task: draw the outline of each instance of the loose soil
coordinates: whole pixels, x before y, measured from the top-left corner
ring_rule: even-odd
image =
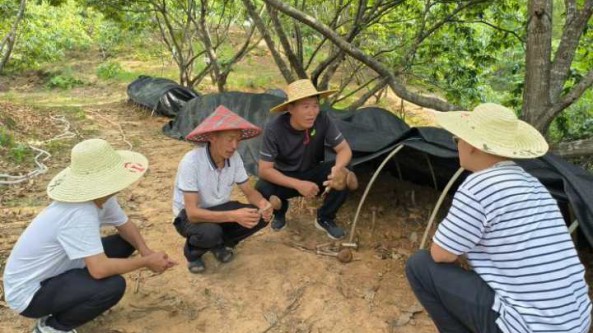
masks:
[[[209,254],[205,257],[207,271],[201,275],[189,274],[182,253],[183,240],[171,225],[171,208],[172,186],[179,160],[191,148],[190,144],[168,138],[161,133],[161,127],[169,120],[152,116],[122,100],[96,106],[81,106],[83,115],[62,112],[59,107],[46,112],[7,103],[2,104],[0,120],[10,115],[19,125],[18,133],[46,140],[62,131],[62,126],[51,121],[50,115],[65,115],[77,137],[62,141],[62,146],[47,162],[49,169],[47,173],[17,186],[0,187],[0,267],[2,271],[11,247],[34,216],[50,203],[45,194],[46,183],[68,163],[69,149],[80,140],[95,137],[105,138],[119,149],[132,149],[146,155],[150,162],[150,170],[142,180],[117,196],[130,219],[139,226],[149,246],[156,250],[164,250],[181,264],[158,276],[146,270],[125,275],[128,285],[125,296],[119,304],[92,322],[80,327],[79,332],[117,332],[121,333],[166,332],[376,332],[428,333],[436,331],[430,319],[418,304],[404,276],[404,262],[418,246],[430,210],[439,194],[431,189],[403,182],[386,173],[378,179],[363,209],[356,233],[360,246],[351,263],[343,264],[332,257],[320,256],[309,250],[330,240],[312,225],[317,201],[292,200],[288,216],[288,226],[278,233],[266,228],[237,246],[235,260],[221,265]],[[34,321],[18,316],[0,302],[0,332],[30,332]],[[338,216],[339,223],[349,230],[362,192],[371,174],[361,173],[361,189],[351,195]],[[21,163],[20,170],[3,159],[4,167],[13,172],[26,172],[33,164]],[[380,210],[373,228],[370,209],[374,206]],[[234,192],[234,199],[244,200],[239,192]]]

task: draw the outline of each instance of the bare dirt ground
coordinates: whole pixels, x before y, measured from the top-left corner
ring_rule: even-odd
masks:
[[[38,131],[37,136],[47,139],[61,132],[61,128],[50,120],[49,114],[63,114],[70,120],[77,137],[64,142],[48,162],[49,172],[19,186],[0,187],[0,267],[2,271],[10,249],[31,219],[49,203],[44,189],[50,178],[67,165],[69,148],[82,139],[97,137],[106,139],[119,149],[132,149],[147,155],[151,168],[144,179],[118,196],[128,215],[140,228],[149,245],[156,250],[164,250],[181,264],[161,275],[155,275],[148,271],[126,274],[128,287],[122,302],[92,322],[80,328],[78,332],[114,332],[125,333],[160,332],[380,332],[423,333],[436,332],[432,322],[418,304],[404,276],[405,261],[418,246],[430,210],[439,194],[429,189],[398,181],[388,174],[382,175],[374,187],[364,207],[357,233],[361,248],[354,253],[354,261],[345,265],[331,257],[319,256],[305,249],[329,241],[325,234],[315,229],[312,222],[317,202],[292,202],[287,228],[278,233],[266,228],[238,246],[235,259],[227,264],[218,264],[211,255],[206,255],[207,272],[201,275],[193,275],[187,271],[182,253],[183,240],[171,225],[171,204],[172,186],[178,162],[191,145],[165,137],[160,131],[167,119],[150,117],[146,112],[120,100],[92,107],[83,106],[75,113],[58,108],[41,112],[18,106],[18,120],[28,119],[32,125],[25,131]],[[34,321],[18,316],[0,302],[0,332],[29,332]],[[349,229],[364,186],[371,175],[362,174],[362,187],[350,197],[338,216],[339,223]],[[382,211],[372,229],[370,206],[381,207]],[[2,104],[0,112],[14,106]],[[2,169],[11,169],[11,165],[3,165]]]

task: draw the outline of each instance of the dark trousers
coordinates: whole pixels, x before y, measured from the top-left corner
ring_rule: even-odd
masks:
[[[417,298],[432,318],[439,331],[445,333],[496,333],[501,332],[495,323],[499,314],[491,309],[494,301],[494,292],[474,271],[467,271],[455,264],[439,264],[434,262],[429,252],[422,249],[410,257],[406,264],[406,272],[407,278]]]
[[[86,268],[70,270],[41,282],[41,288],[35,294],[30,304],[21,314],[26,317],[33,318],[38,318],[51,315],[46,324],[58,330],[69,331],[92,320],[119,302],[125,292],[126,284],[125,280],[122,276],[117,275],[101,279],[96,279],[92,277]],[[118,234],[102,238],[105,255],[111,258],[127,258],[136,250]]]
[[[193,223],[189,222],[184,208],[174,220],[174,225],[179,234],[187,239],[184,249],[184,255],[188,261],[194,261],[210,250],[224,246],[231,247],[235,247],[239,242],[252,235],[268,224],[262,218],[257,225],[250,229],[242,226],[235,222],[212,223],[208,222]],[[217,211],[229,211],[244,208],[256,208],[255,206],[234,201],[231,201],[224,204],[207,208],[208,210]]]
[[[279,211],[275,211],[274,214],[279,217],[284,217],[288,208],[288,199],[295,197],[300,196],[300,193],[294,189],[288,188],[259,179],[255,187],[267,200],[270,196],[275,195],[281,199],[282,203],[282,207]],[[333,163],[322,163],[315,167],[309,170],[301,172],[283,172],[286,176],[303,180],[314,182],[320,189],[319,195],[321,195],[325,189],[323,185],[331,171],[331,168],[335,165]],[[337,191],[332,189],[325,198],[323,204],[318,210],[317,217],[326,220],[334,220],[338,210],[343,204],[346,201],[348,190]]]

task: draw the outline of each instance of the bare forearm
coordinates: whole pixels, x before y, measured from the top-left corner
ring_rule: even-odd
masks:
[[[352,158],[352,151],[348,148],[349,149],[344,149],[338,152],[336,156],[335,165],[336,167],[341,168],[345,168],[350,162]]]
[[[298,179],[290,177],[285,175],[281,172],[273,168],[268,168],[260,171],[260,176],[261,178],[274,184],[293,189],[296,189],[296,185],[299,181]]]
[[[141,255],[145,255],[150,251],[139,231],[136,225],[132,222],[128,221],[123,225],[117,227],[118,231],[122,238],[132,245]]]
[[[147,257],[119,258],[108,258],[104,256],[99,261],[94,264],[86,264],[92,277],[96,279],[100,279],[116,275],[128,273],[147,266]]]
[[[205,222],[218,223],[231,222],[235,220],[233,216],[232,211],[214,211],[206,209],[200,208],[194,208],[190,211],[186,211],[188,215],[188,218],[191,223],[196,223]]]
[[[252,191],[250,191],[246,196],[248,202],[253,205],[259,208],[263,208],[260,206],[264,198],[263,197],[258,191],[254,190]]]

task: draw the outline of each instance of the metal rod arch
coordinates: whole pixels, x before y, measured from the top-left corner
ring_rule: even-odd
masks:
[[[455,181],[456,181],[464,170],[461,166],[455,173],[449,181],[445,187],[438,200],[430,216],[428,224],[426,228],[420,245],[420,249],[423,249],[425,245],[427,239],[428,233],[433,223],[439,209],[443,202],[445,197]]]
[[[367,185],[359,203],[350,231],[349,242],[353,242],[354,236],[355,231],[357,223],[361,210],[361,209],[372,186],[379,174],[382,170],[388,161],[400,151],[404,146],[400,144],[384,159],[375,172]]]

